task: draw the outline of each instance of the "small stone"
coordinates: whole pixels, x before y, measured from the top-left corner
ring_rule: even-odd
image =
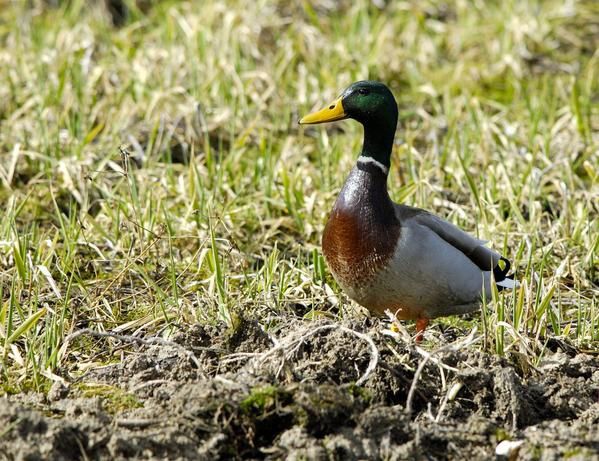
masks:
[[[59,381],[55,381],[50,388],[48,392],[47,397],[48,401],[53,402],[63,399],[69,394],[69,389],[64,383]]]
[[[523,440],[502,440],[497,446],[495,451],[496,459],[498,461],[516,461],[518,457],[518,453],[521,446],[524,442]]]

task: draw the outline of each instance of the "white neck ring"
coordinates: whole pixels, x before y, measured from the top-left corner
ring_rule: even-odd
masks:
[[[380,162],[371,157],[367,156],[361,156],[358,158],[358,162],[365,164],[369,163],[374,165],[380,169],[385,175],[387,175],[389,171],[388,167],[387,167]]]

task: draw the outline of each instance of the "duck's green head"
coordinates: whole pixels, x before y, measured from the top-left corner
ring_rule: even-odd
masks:
[[[398,117],[398,108],[392,93],[384,84],[374,81],[362,81],[351,84],[340,97],[321,110],[303,117],[298,123],[303,124],[315,124],[351,118],[356,120],[364,126],[364,141],[360,155],[370,157],[388,168],[390,164],[390,159]]]
[[[356,120],[366,126],[377,126],[392,127],[394,131],[397,123],[398,111],[397,105],[393,95],[387,86],[377,81],[361,81],[354,83],[344,90],[340,97],[321,110],[305,116],[298,122],[302,124],[316,124],[351,118]]]

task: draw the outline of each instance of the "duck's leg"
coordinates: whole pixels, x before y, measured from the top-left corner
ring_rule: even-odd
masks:
[[[420,318],[416,320],[416,334],[415,341],[416,343],[420,343],[423,339],[425,330],[429,323],[429,319],[427,318]]]

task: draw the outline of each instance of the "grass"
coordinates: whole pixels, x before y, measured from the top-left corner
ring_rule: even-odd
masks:
[[[84,336],[69,344],[64,338],[81,327],[128,334],[168,336],[194,322],[224,322],[232,326],[239,314],[256,316],[267,326],[285,316],[347,318],[363,314],[340,291],[326,269],[318,244],[329,209],[356,157],[362,139],[359,127],[350,121],[304,131],[297,126],[298,116],[328,102],[353,80],[372,78],[389,83],[400,105],[400,121],[390,180],[392,198],[433,211],[486,240],[511,259],[523,285],[511,294],[498,296],[473,323],[459,318],[438,319],[439,323],[464,327],[482,322],[486,339],[483,347],[498,354],[523,353],[538,362],[548,337],[559,337],[584,350],[599,351],[599,104],[598,5],[591,0],[572,2],[390,2],[384,9],[369,1],[345,2],[307,1],[290,6],[288,2],[235,0],[206,2],[162,1],[143,11],[130,2],[131,16],[121,29],[112,27],[100,2],[73,0],[53,9],[42,2],[10,2],[0,11],[0,208],[5,211],[0,226],[0,393],[46,389],[54,373],[75,376],[95,363],[115,360],[110,351]]]

